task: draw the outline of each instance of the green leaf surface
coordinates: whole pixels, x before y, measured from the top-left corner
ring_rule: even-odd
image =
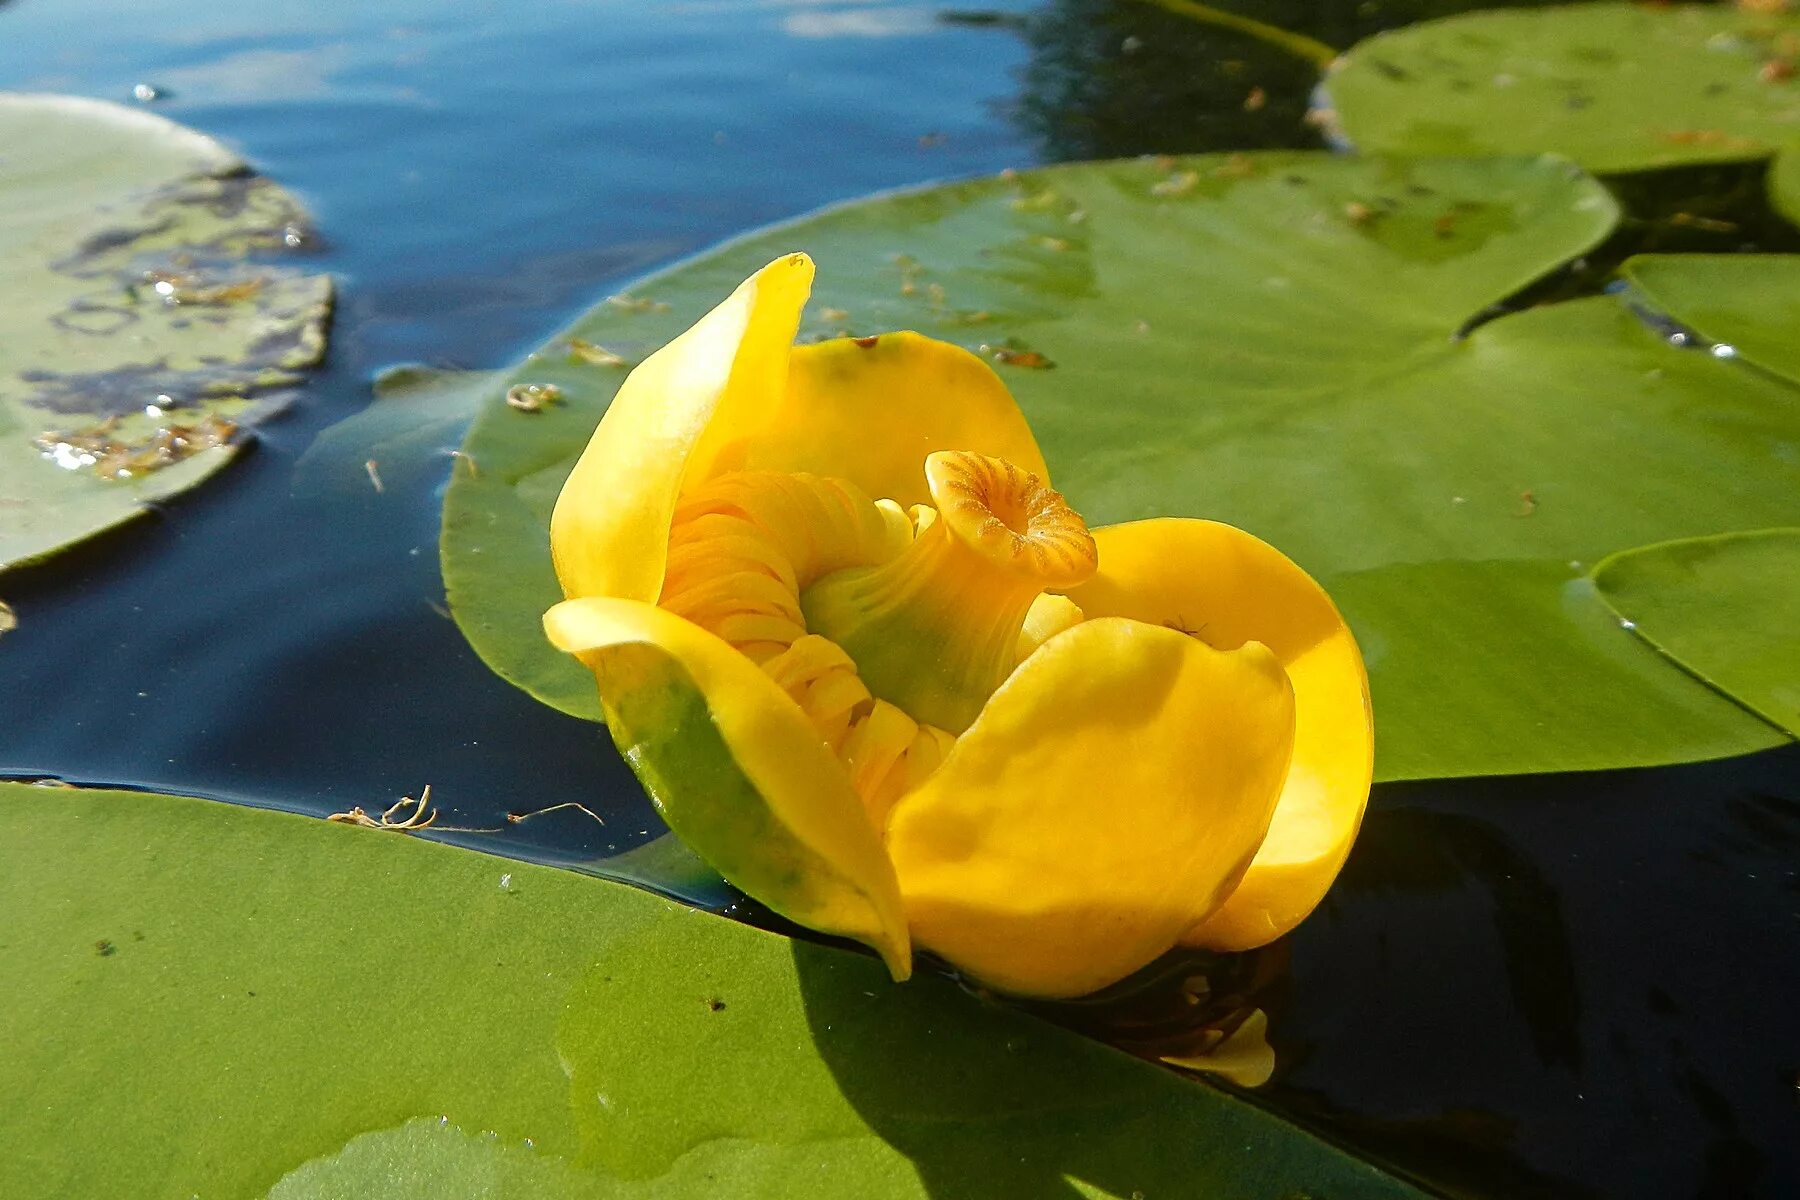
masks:
[[[1627,260],[1620,272],[1649,307],[1692,329],[1709,341],[1795,383],[1800,383],[1800,255],[1694,255],[1644,255]]]
[[[1629,172],[1689,163],[1754,160],[1800,144],[1800,83],[1769,63],[1791,63],[1800,17],[1743,12],[1733,6],[1608,3],[1470,13],[1404,27],[1366,39],[1346,52],[1331,69],[1324,85],[1339,133],[1364,152],[1471,156],[1555,152],[1600,173]]]
[[[1648,546],[1614,555],[1598,565],[1593,577],[1600,594],[1637,635],[1699,677],[1791,733],[1800,736],[1800,527],[1742,532]]]
[[[1378,695],[1378,776],[1388,779],[1641,765],[1745,753],[1782,739],[1776,730],[1623,641],[1600,652],[1563,610],[1565,585],[1609,552],[1655,540],[1791,522],[1800,516],[1800,390],[1743,363],[1674,348],[1615,296],[1526,310],[1455,334],[1490,305],[1607,236],[1617,212],[1595,181],[1557,160],[1408,162],[1269,153],[1072,166],[872,198],[752,235],[644,280],[635,298],[596,307],[570,333],[641,360],[777,254],[805,248],[821,268],[802,338],[913,328],[1017,361],[1029,349],[1053,368],[998,367],[1030,418],[1060,489],[1094,525],[1168,513],[1226,519],[1274,543],[1346,600]],[[472,424],[465,448],[482,466],[448,490],[442,550],[452,608],[472,644],[498,672],[566,712],[598,716],[588,673],[542,641],[537,614],[561,597],[548,562],[547,519],[557,491],[624,373],[570,359],[563,337],[509,377],[561,386],[565,403],[536,415],[507,410],[497,390]],[[1544,720],[1546,694],[1565,720]]]
[[[386,833],[197,800],[0,782],[0,1088],[20,1102],[0,1106],[0,1193],[13,1200],[76,1196],[475,1197],[1020,1197],[1157,1195],[1399,1197],[1418,1193],[1258,1107],[975,998],[936,978],[893,986],[873,958],[787,940],[601,880]]]
[[[292,199],[212,140],[147,112],[76,97],[0,94],[0,330],[0,569],[37,559],[143,513],[145,506],[192,486],[223,466],[233,452],[232,427],[267,405],[252,402],[298,379],[322,354],[331,293],[329,278],[251,258],[307,241],[307,221]]]

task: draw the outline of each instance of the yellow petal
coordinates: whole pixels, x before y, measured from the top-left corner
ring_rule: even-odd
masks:
[[[671,829],[730,882],[776,911],[812,929],[859,939],[879,951],[898,980],[910,973],[910,947],[894,873],[850,779],[791,698],[744,656],[704,629],[652,605],[630,600],[587,598],[559,603],[544,616],[551,643],[577,656],[596,673],[608,728]]]
[[[1102,619],[1082,623],[1048,640],[1000,687],[933,776],[897,803],[889,822],[888,841],[915,943],[930,948],[978,979],[1012,993],[1051,997],[1081,995],[1122,978],[1171,948],[1185,931],[1225,899],[1262,841],[1286,770],[1293,732],[1293,697],[1275,656],[1254,644],[1226,654],[1167,629],[1131,621]]]
[[[1048,472],[1029,427],[1009,392],[989,365],[962,348],[911,332],[896,332],[870,338],[834,340],[793,349],[784,401],[748,449],[748,466],[772,470],[804,471],[847,479],[874,498],[890,498],[905,506],[930,502],[923,467],[926,456],[940,450],[965,450],[1005,460],[1048,481]]]
[[[1267,839],[1243,881],[1221,910],[1183,939],[1188,944],[1229,952],[1265,944],[1293,929],[1319,903],[1342,866],[1360,825],[1372,779],[1373,730],[1366,672],[1353,636],[1325,591],[1300,568],[1269,545],[1235,527],[1201,520],[1159,519],[1095,529],[1100,566],[1093,579],[1069,595],[1089,616],[1121,616],[1178,628],[1215,647],[1228,650],[1250,641],[1261,642],[1277,656],[1293,684],[1297,728],[1292,765]]]
[[[560,494],[551,522],[551,552],[565,596],[608,596],[654,602],[663,580],[671,518],[684,485],[741,465],[745,432],[761,426],[780,402],[788,372],[788,356],[813,276],[813,264],[805,254],[791,254],[766,266],[696,324],[635,368],[620,388]]]

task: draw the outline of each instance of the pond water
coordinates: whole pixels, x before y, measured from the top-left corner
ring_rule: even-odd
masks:
[[[139,82],[164,90],[155,110],[222,139],[308,205],[325,237],[310,265],[337,277],[340,297],[328,365],[223,477],[151,519],[5,582],[22,624],[1,643],[0,774],[146,787],[308,812],[380,807],[429,783],[449,822],[488,827],[509,813],[578,800],[605,818],[603,827],[572,810],[466,842],[500,853],[576,865],[650,842],[662,828],[600,731],[544,708],[487,672],[443,614],[435,545],[442,476],[384,491],[312,483],[299,460],[320,431],[367,405],[371,373],[392,362],[498,367],[640,273],[745,229],[878,189],[1073,157],[1320,144],[1302,119],[1313,67],[1264,44],[1130,0],[995,4],[973,12],[927,5],[763,0],[468,2],[397,0],[254,7],[227,0],[18,0],[0,4],[0,87],[128,99]],[[1654,771],[1377,787],[1352,864],[1324,908],[1275,954],[1266,997],[1281,1068],[1265,1102],[1443,1189],[1475,1195],[1800,1195],[1800,1040],[1800,749],[1741,760]],[[1341,48],[1370,32],[1469,4],[1273,1],[1245,11]],[[1632,236],[1675,239],[1680,248],[1734,249],[1749,237],[1650,225]],[[1747,195],[1727,171],[1687,177],[1720,204]]]

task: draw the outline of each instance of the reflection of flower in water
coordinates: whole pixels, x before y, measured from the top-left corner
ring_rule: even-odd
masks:
[[[1232,956],[1180,950],[1121,983],[1092,996],[1070,1001],[1022,1002],[1020,1006],[1039,1017],[1107,1043],[1143,1059],[1228,1080],[1241,1087],[1257,1088],[1271,1081],[1278,1061],[1268,1039],[1271,1009],[1279,1009],[1288,979],[1288,954],[1286,942]]]

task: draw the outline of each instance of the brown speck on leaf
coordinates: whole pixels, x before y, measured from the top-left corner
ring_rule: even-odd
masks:
[[[530,413],[536,413],[561,400],[561,389],[553,384],[520,383],[509,389],[505,397],[507,405],[519,411]]]
[[[859,347],[864,349],[873,348],[879,343],[879,335],[870,335],[872,336],[859,337],[852,339],[854,344]]]
[[[1696,130],[1666,130],[1657,134],[1658,139],[1671,145],[1706,147],[1722,147],[1755,149],[1759,144],[1753,139],[1714,129]]]
[[[1764,83],[1776,83],[1785,82],[1793,78],[1795,73],[1795,66],[1793,60],[1784,58],[1772,58],[1764,63],[1758,73],[1759,80]]]
[[[1172,174],[1150,187],[1150,195],[1161,198],[1169,198],[1183,196],[1193,191],[1198,184],[1199,176],[1197,171],[1189,170]]]
[[[592,365],[607,367],[620,367],[629,365],[624,357],[602,346],[578,337],[570,337],[567,342],[572,358]]]
[[[1345,204],[1342,211],[1345,218],[1352,224],[1360,227],[1369,224],[1379,214],[1368,205],[1357,201],[1352,201]]]
[[[1254,86],[1246,96],[1242,106],[1244,111],[1248,113],[1260,112],[1267,104],[1267,92],[1260,86]]]
[[[979,349],[981,353],[1001,365],[1027,369],[1052,369],[1055,364],[1046,356],[1040,352],[1028,348],[1011,346],[982,344]]]
[[[723,999],[714,998],[707,999],[707,1005],[710,1011],[715,1012],[719,1012],[725,1010],[727,1006]]]
[[[637,313],[669,311],[670,306],[666,303],[655,301],[645,298],[634,297],[628,294],[620,294],[607,297],[607,303],[613,306],[629,312]]]
[[[1537,510],[1538,502],[1533,491],[1528,489],[1519,493],[1519,506],[1515,511],[1515,515],[1522,518],[1532,516]]]
[[[1258,175],[1258,170],[1255,161],[1248,155],[1238,151],[1229,155],[1212,173],[1215,178],[1224,179],[1247,179]]]
[[[101,957],[110,957],[116,953],[117,949],[113,942],[107,939],[99,939],[94,944],[95,952]]]
[[[1433,223],[1433,234],[1440,239],[1448,239],[1454,236],[1458,215],[1454,210],[1438,216]]]

